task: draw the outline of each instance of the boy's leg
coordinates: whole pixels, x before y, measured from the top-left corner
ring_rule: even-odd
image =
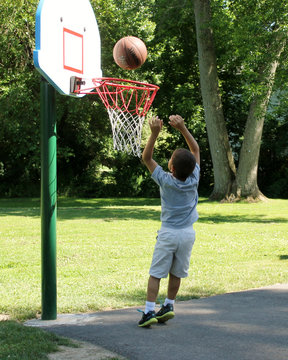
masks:
[[[147,298],[145,307],[145,311],[143,313],[142,319],[139,321],[138,326],[143,327],[148,327],[152,324],[158,322],[155,315],[155,305],[159,290],[160,282],[161,279],[157,278],[154,277],[150,275],[148,282],[147,293]]]
[[[174,275],[170,273],[169,275],[168,290],[168,299],[173,300],[175,300],[177,294],[179,290],[181,282],[181,278],[179,278]]]
[[[164,303],[159,311],[157,312],[156,317],[158,321],[162,323],[167,321],[168,320],[173,318],[175,314],[174,313],[174,304],[176,296],[180,287],[181,281],[181,279],[170,273],[169,276],[168,289],[167,298],[166,298]]]
[[[147,293],[147,301],[152,302],[156,302],[156,301],[158,294],[159,291],[160,281],[162,279],[156,278],[150,275],[148,282]]]

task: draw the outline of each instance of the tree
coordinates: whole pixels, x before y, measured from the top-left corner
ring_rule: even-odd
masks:
[[[262,90],[267,88],[261,80],[261,70],[265,74],[265,66],[274,51],[273,36],[284,32],[286,2],[256,1],[237,1],[211,0],[212,21],[208,24],[213,32],[217,66],[216,73],[218,88],[211,88],[210,94],[218,96],[217,122],[212,117],[208,135],[210,143],[217,138],[213,157],[221,157],[218,168],[214,166],[213,172],[200,89],[194,10],[192,1],[164,0],[91,0],[100,30],[102,49],[102,64],[103,76],[132,79],[156,84],[161,87],[153,104],[153,111],[165,120],[172,113],[182,114],[201,147],[201,173],[200,194],[207,195],[213,185],[213,175],[219,180],[218,185],[225,183],[222,198],[231,193],[231,187],[236,181],[245,126],[250,104]],[[35,13],[39,0],[21,1],[0,0],[0,158],[0,196],[38,196],[40,185],[40,122],[39,73],[34,69],[33,60]],[[87,96],[79,100],[56,94],[57,108],[57,133],[58,189],[60,193],[82,196],[154,196],[158,194],[157,187],[153,187],[139,159],[113,151],[111,128],[105,108],[97,96]],[[266,117],[259,166],[261,178],[259,184],[270,195],[287,194],[287,189],[283,192],[283,177],[287,176],[287,145],[284,131],[287,127],[287,105],[283,100],[286,96],[288,56],[284,50],[281,55],[276,76],[277,103],[282,103],[281,112],[279,107]],[[148,59],[142,67],[132,72],[123,71],[113,62],[112,49],[117,40],[126,35],[136,35],[144,40],[148,49]],[[182,138],[166,125],[155,152],[158,161],[164,166],[175,147],[185,146]],[[143,144],[150,131],[146,121],[143,133]],[[263,56],[269,52],[268,60]],[[276,168],[277,176],[272,175]],[[275,24],[270,21],[276,18]]]
[[[0,4],[0,98],[0,166],[1,170],[0,177],[0,194],[18,196],[28,189],[32,192],[36,188],[37,196],[39,192],[37,184],[39,184],[40,170],[39,120],[38,92],[35,88],[37,81],[34,72],[32,57],[34,42],[34,16],[33,5],[36,6],[36,1],[28,6],[19,0],[14,1],[2,0]]]
[[[287,4],[280,1],[275,2],[256,0],[251,0],[244,3],[240,1],[215,1],[214,5],[221,6],[221,13],[228,15],[233,35],[234,55],[230,51],[231,61],[245,80],[243,86],[244,90],[242,94],[250,103],[237,170],[229,141],[229,137],[224,119],[217,72],[216,55],[212,24],[211,5],[209,0],[194,0],[194,11],[195,15],[202,97],[204,106],[207,129],[214,171],[214,188],[210,198],[217,200],[234,200],[242,198],[246,198],[254,200],[264,198],[258,187],[257,178],[259,155],[265,115],[273,86],[277,68],[287,40],[287,30],[285,19],[287,12]],[[235,46],[240,46],[236,51]]]
[[[195,0],[194,5],[198,50],[201,90],[203,101],[205,114],[205,118],[210,148],[214,171],[214,189],[211,198],[218,199],[222,198],[224,194],[230,194],[232,187],[232,183],[235,178],[236,170],[231,148],[229,142],[228,133],[226,128],[219,86],[219,81],[217,72],[216,55],[214,44],[213,33],[211,26],[211,10],[209,0]]]

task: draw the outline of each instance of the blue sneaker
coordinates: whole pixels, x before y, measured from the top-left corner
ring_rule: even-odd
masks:
[[[138,324],[139,327],[148,327],[152,324],[154,324],[158,322],[158,321],[155,316],[155,311],[149,311],[146,315],[143,311],[139,310],[137,310],[143,312],[143,315],[141,319]]]

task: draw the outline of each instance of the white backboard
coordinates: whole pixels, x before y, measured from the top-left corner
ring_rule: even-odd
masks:
[[[70,93],[70,78],[73,76],[89,79],[96,77],[102,77],[101,62],[101,47],[100,36],[95,15],[89,0],[40,0],[38,5],[36,14],[35,37],[35,48],[33,55],[34,65],[44,78],[48,81],[62,94],[76,96]]]

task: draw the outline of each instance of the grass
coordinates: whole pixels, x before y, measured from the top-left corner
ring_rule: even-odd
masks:
[[[143,306],[149,269],[157,231],[160,225],[160,206],[159,199],[70,199],[60,198],[58,202],[57,237],[57,313],[85,312],[132,306]],[[271,200],[267,202],[249,204],[245,203],[227,204],[212,203],[201,198],[198,208],[200,219],[195,225],[196,233],[196,241],[193,249],[189,277],[183,280],[178,299],[184,300],[259,287],[272,284],[288,282],[288,200]],[[2,199],[0,203],[0,314],[6,314],[13,320],[23,320],[36,317],[41,311],[41,244],[39,199]],[[159,299],[164,300],[168,280],[162,280]],[[4,322],[0,322],[0,332],[3,326]]]
[[[141,305],[145,297],[147,278],[157,230],[160,225],[160,207],[158,199],[60,199],[58,205],[57,236],[57,281],[58,313],[97,311],[103,309]],[[288,200],[271,200],[266,203],[249,204],[245,203],[229,204],[210,203],[202,199],[197,207],[201,218],[195,225],[197,239],[193,249],[189,277],[183,281],[178,298],[182,300],[240,290],[288,281],[288,243],[287,239],[288,225]],[[0,313],[9,314],[11,318],[20,320],[35,317],[41,310],[41,245],[39,200],[20,199],[16,200],[0,200],[0,290],[1,296]],[[161,286],[159,298],[164,298],[167,283],[165,279]]]
[[[27,360],[36,359],[38,360],[47,359],[46,353],[56,352],[59,345],[70,346],[77,346],[69,340],[51,333],[44,332],[43,330],[24,326],[14,321],[6,321],[0,323],[0,359],[2,360],[6,359],[13,360]]]

